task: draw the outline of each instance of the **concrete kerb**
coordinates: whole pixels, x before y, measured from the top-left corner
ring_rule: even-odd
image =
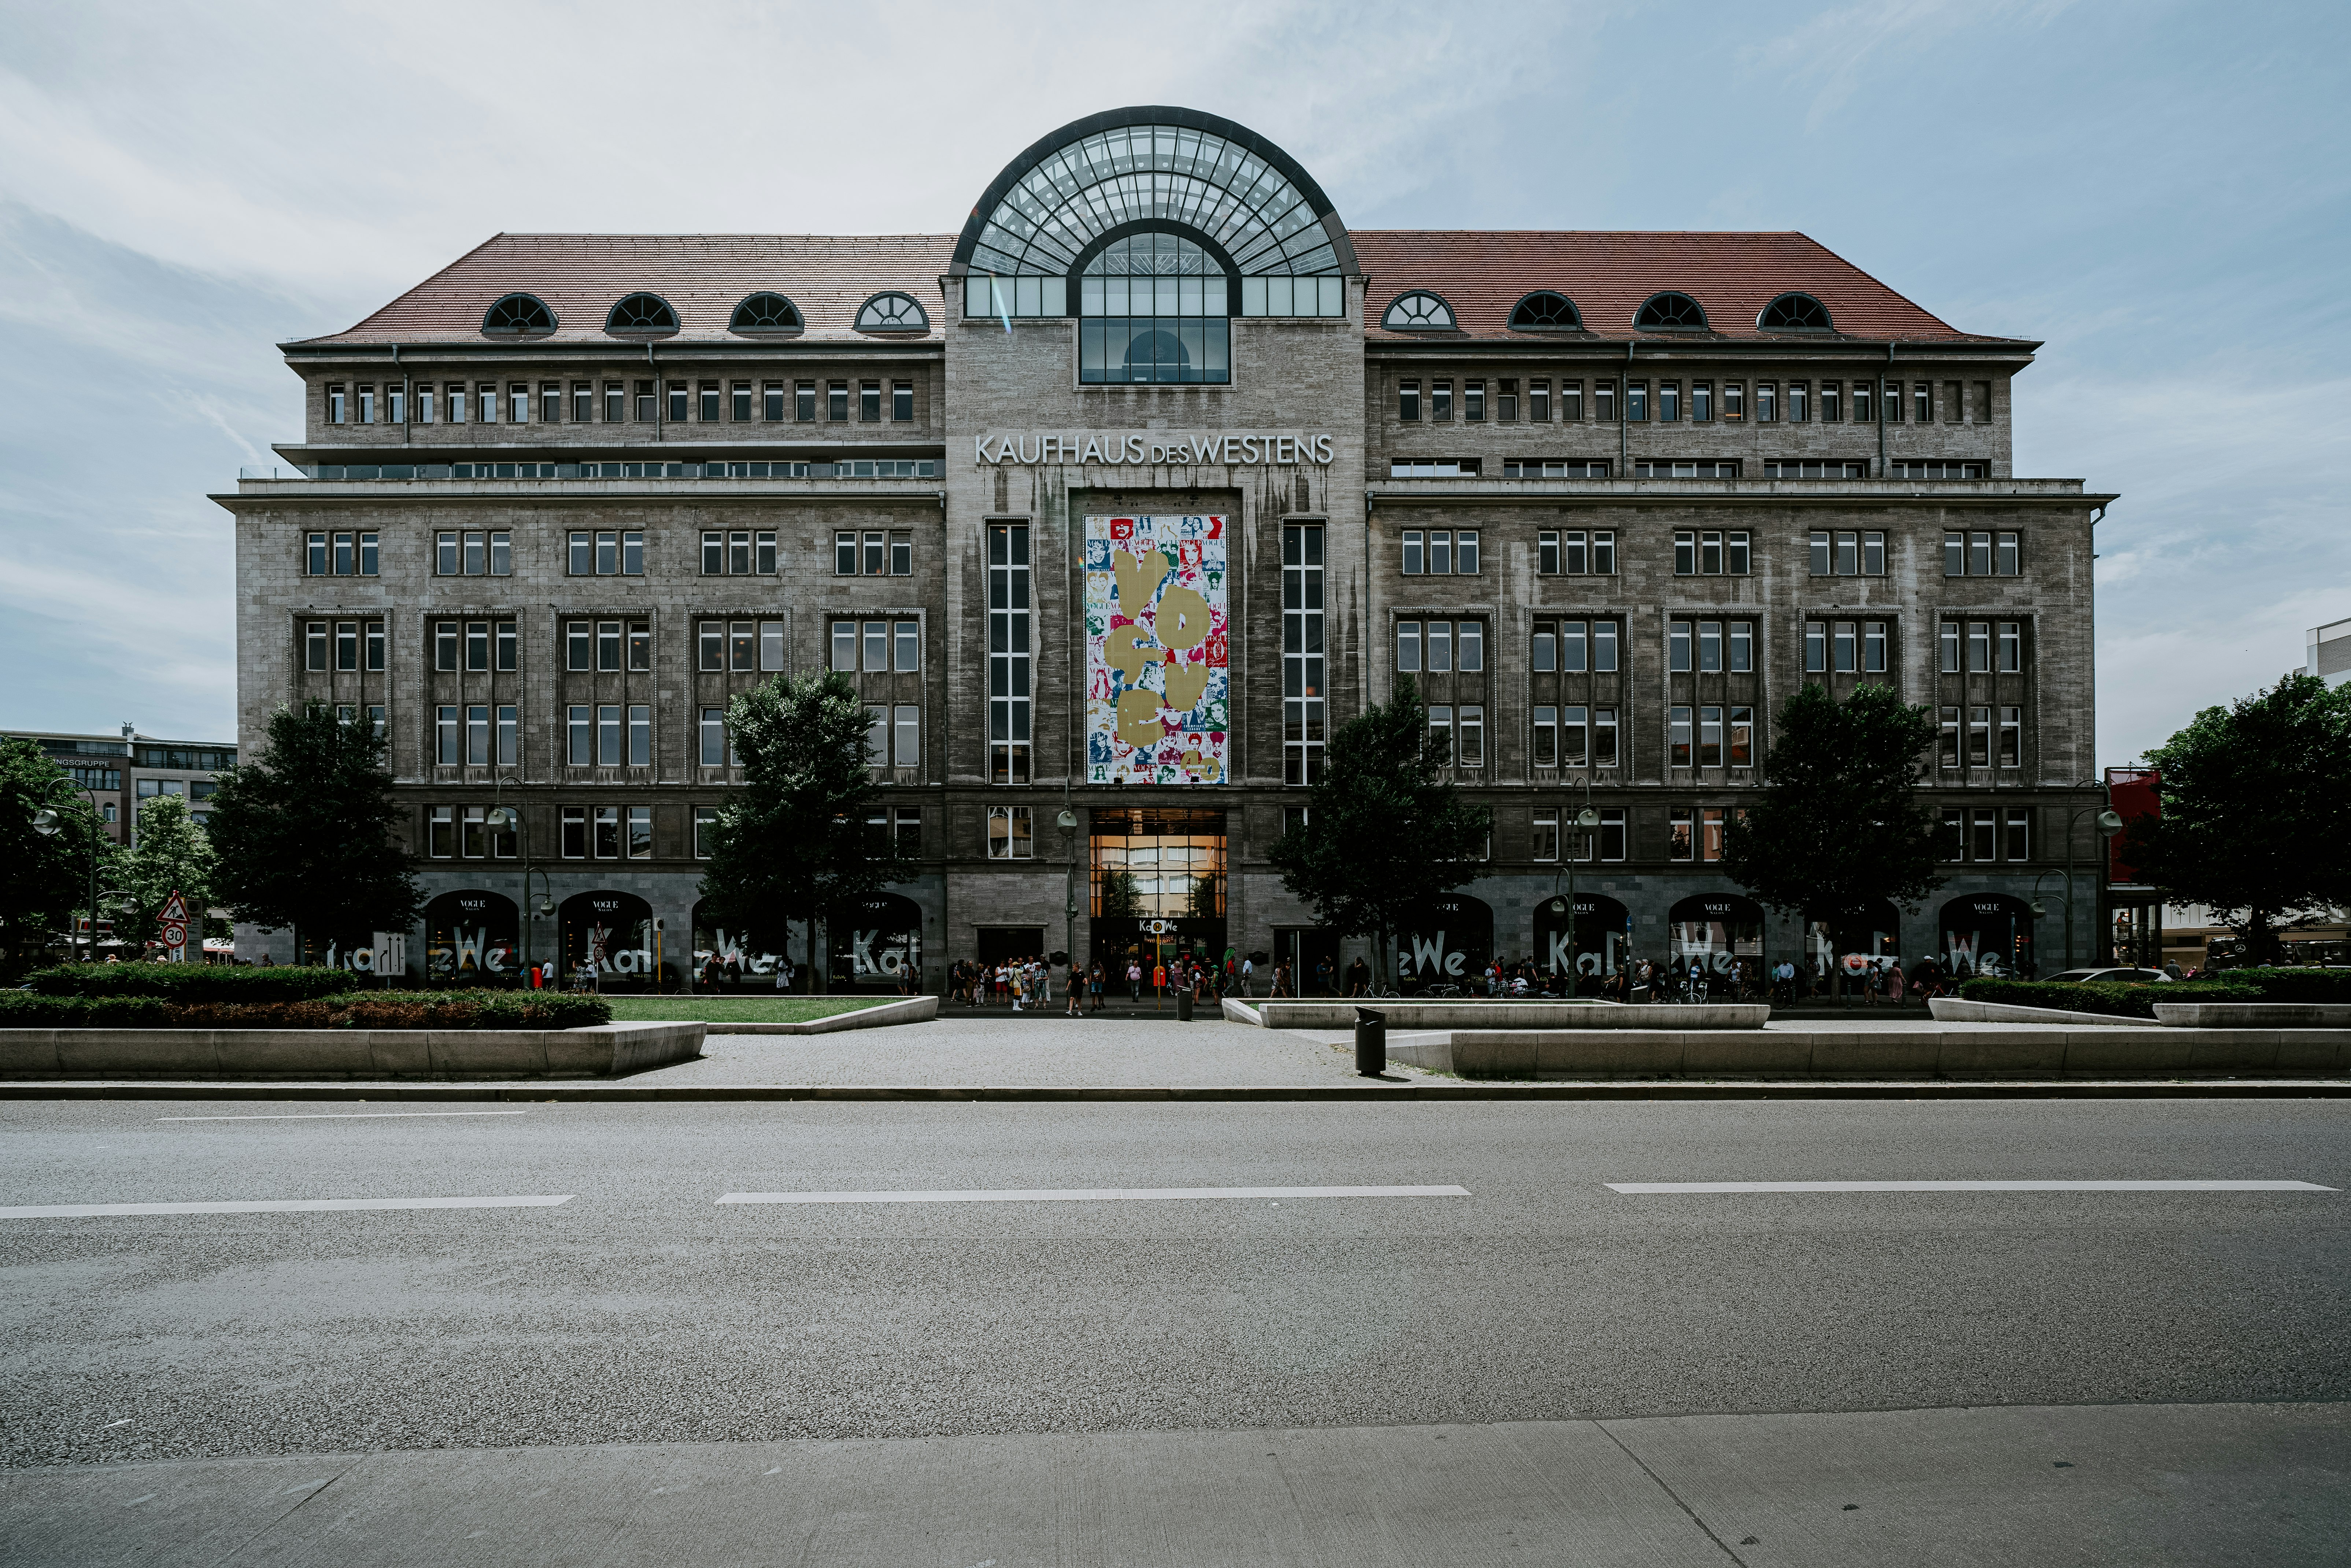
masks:
[[[1269,999],[1253,1009],[1255,1015],[1234,1020],[1276,1029],[1353,1028],[1358,1008],[1381,1012],[1390,1029],[1479,1029],[1507,1027],[1521,1030],[1627,1031],[1762,1029],[1770,1017],[1770,1007],[1762,1003],[1625,1004],[1604,1002],[1551,1002],[1462,999],[1427,1002],[1407,999]]]
[[[706,1029],[701,1023],[631,1022],[562,1030],[469,1031],[383,1030],[0,1029],[0,1079],[26,1080],[211,1077],[227,1081],[305,1078],[381,1081],[407,1077],[507,1080],[523,1076],[583,1077],[617,1076],[699,1057]]]
[[[559,1105],[737,1103],[1107,1103],[1549,1101],[2125,1099],[2175,1098],[2259,1099],[2351,1098],[2351,1079],[2060,1080],[1603,1080],[1530,1083],[1359,1081],[1301,1085],[671,1085],[567,1081],[503,1084],[414,1082],[0,1082],[0,1101],[111,1099],[370,1103],[505,1103]]]
[[[920,994],[814,1019],[793,1022],[753,1022],[713,1021],[703,1025],[709,1033],[722,1034],[768,1035],[807,1035],[930,1021],[939,1016],[940,997]]]

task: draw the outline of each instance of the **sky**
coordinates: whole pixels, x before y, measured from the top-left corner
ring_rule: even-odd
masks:
[[[2015,387],[2016,471],[2121,493],[2096,532],[2099,762],[2128,763],[2205,707],[2246,694],[2303,662],[2304,628],[2351,615],[2351,5],[1879,0],[1850,5],[1113,5],[382,4],[0,4],[0,725],[218,740],[233,734],[235,585],[229,518],[206,498],[301,431],[299,386],[273,345],[344,327],[496,231],[953,233],[1001,165],[1039,136],[1086,114],[1134,102],[1186,105],[1247,123],[1301,160],[1354,227],[1801,229],[1959,328],[2045,344]]]

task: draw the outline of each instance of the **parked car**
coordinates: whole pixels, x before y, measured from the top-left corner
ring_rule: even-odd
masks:
[[[2172,977],[2159,970],[2146,968],[2119,967],[2116,968],[2081,968],[2065,971],[2044,978],[2053,982],[2089,983],[2170,983]]]

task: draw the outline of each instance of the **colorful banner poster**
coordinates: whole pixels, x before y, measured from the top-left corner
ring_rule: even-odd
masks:
[[[1087,777],[1093,784],[1219,784],[1227,782],[1229,701],[1226,520],[1223,516],[1086,517],[1085,609],[1087,634]]]

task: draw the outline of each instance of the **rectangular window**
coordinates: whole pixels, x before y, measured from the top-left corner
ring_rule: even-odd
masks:
[[[1805,624],[1805,672],[1810,673],[1823,673],[1827,671],[1827,623],[1808,620]]]
[[[1759,380],[1755,388],[1755,419],[1757,422],[1774,422],[1777,417],[1777,383]]]
[[[1594,531],[1591,536],[1591,575],[1614,576],[1614,554],[1615,543],[1614,531]]]
[[[1968,625],[1968,670],[1970,673],[1989,673],[1991,670],[1991,639],[1990,623],[1970,621]]]
[[[1957,808],[1944,808],[1941,813],[1938,848],[1940,858],[1946,862],[1957,863],[1963,860],[1965,856],[1966,812]]]
[[[1558,709],[1552,706],[1536,706],[1532,710],[1531,764],[1537,767],[1555,767],[1559,759],[1559,735]]]
[[[1748,768],[1753,766],[1753,709],[1746,706],[1732,706],[1729,711],[1728,761],[1731,768]]]
[[[709,858],[714,854],[719,811],[717,807],[697,805],[693,808],[694,836],[693,852],[695,858]]]
[[[361,384],[357,388],[358,422],[364,424],[376,423],[376,410],[375,389],[371,384]]]
[[[1698,622],[1698,672],[1720,672],[1722,669],[1722,634],[1720,622],[1708,620]]]
[[[1648,420],[1648,383],[1645,381],[1626,381],[1625,385],[1625,419],[1631,422],[1643,422]]]
[[[1710,422],[1714,417],[1713,385],[1708,381],[1693,382],[1690,391],[1690,418],[1695,422]]]
[[[1456,753],[1457,765],[1467,768],[1481,767],[1483,763],[1483,706],[1464,706],[1459,711]]]
[[[1994,575],[2007,576],[2018,576],[2020,567],[2020,536],[2016,532],[2003,531],[1995,534]]]
[[[859,416],[861,422],[880,422],[882,389],[879,380],[869,379],[861,381]]]
[[[562,815],[561,855],[567,858],[584,858],[588,852],[588,836],[587,809],[583,807],[563,807]]]
[[[846,422],[849,418],[849,386],[846,380],[830,381],[827,389],[827,420],[832,422]]]
[[[1560,395],[1561,402],[1560,413],[1562,422],[1583,422],[1583,382],[1579,380],[1562,380]],[[1607,408],[1604,407],[1599,410],[1599,417],[1604,421],[1614,417]],[[1604,382],[1602,394],[1604,400]]]
[[[854,532],[841,531],[836,532],[834,545],[834,571],[837,576],[857,576],[858,563],[858,536]]]
[[[1456,532],[1455,569],[1457,575],[1474,576],[1479,574],[1480,531],[1465,529]]]
[[[882,621],[862,622],[863,668],[869,671],[886,671],[889,668],[889,644],[888,623]]]
[[[1428,534],[1427,570],[1432,575],[1450,575],[1452,571],[1452,535],[1450,530],[1431,530]]]
[[[1992,383],[1987,380],[1979,380],[1971,383],[1971,394],[1969,416],[1972,423],[1984,424],[1992,423]]]
[[[1701,706],[1698,710],[1698,765],[1701,767],[1719,767],[1722,765],[1723,711],[1719,706]]]
[[[628,624],[626,637],[626,668],[632,671],[650,671],[652,658],[652,640],[649,622],[632,622]]]
[[[540,422],[550,424],[560,424],[562,410],[562,388],[559,382],[546,382],[540,386]]]
[[[1527,392],[1529,422],[1548,423],[1551,418],[1550,400],[1550,381],[1544,378],[1530,380]]]
[[[2022,627],[2020,622],[2000,622],[1998,626],[1998,671],[2005,673],[2018,673],[2022,671]]]
[[[911,422],[914,419],[914,385],[911,381],[900,380],[893,382],[892,394],[892,419],[893,422]]]
[[[728,634],[728,658],[730,670],[735,672],[749,672],[757,668],[757,624],[747,620],[729,622]]]
[[[1681,384],[1677,381],[1667,380],[1660,383],[1658,389],[1658,422],[1678,422],[1680,417],[1681,399]]]
[[[1887,642],[1886,623],[1878,621],[1863,622],[1862,670],[1864,673],[1885,673],[1887,669]]]
[[[1579,704],[1561,708],[1560,759],[1562,765],[1579,768],[1585,766],[1590,760],[1588,749],[1591,726],[1591,711]]]
[[[864,575],[883,575],[886,570],[886,535],[880,532],[868,532],[862,535],[862,569]]]
[[[1913,383],[1913,422],[1923,425],[1931,422],[1932,416],[1930,383],[1923,382]]]
[[[1537,568],[1539,575],[1558,575],[1561,570],[1561,552],[1560,533],[1555,530],[1540,531],[1538,537],[1538,556]]]
[[[1479,621],[1462,621],[1457,627],[1458,670],[1467,672],[1482,671],[1483,623]]]
[[[653,852],[652,809],[650,805],[632,805],[627,808],[626,826],[626,855],[632,858],[650,858]]]
[[[434,668],[436,671],[455,672],[459,668],[459,624],[453,621],[441,621],[434,625]]]
[[[581,671],[592,669],[592,624],[585,621],[566,622],[565,635],[566,651],[565,667],[568,670]]]
[[[725,765],[726,755],[725,710],[717,707],[705,707],[700,711],[698,732],[700,765],[714,767]]]
[[[384,622],[372,620],[364,623],[365,669],[370,671],[383,671],[386,668],[386,643]]]
[[[1885,534],[1877,530],[1862,534],[1861,574],[1865,576],[1880,576],[1886,574]]]
[[[1669,766],[1686,768],[1692,765],[1692,734],[1693,711],[1690,707],[1676,705],[1668,709]]]
[[[912,552],[911,531],[893,531],[890,535],[889,574],[893,576],[912,576]]]
[[[1593,622],[1593,668],[1594,672],[1606,673],[1618,670],[1618,622],[1612,619]]]
[[[465,763],[472,766],[485,766],[489,763],[491,753],[490,710],[487,705],[468,705],[465,713]]]
[[[337,622],[335,636],[335,669],[340,671],[356,671],[359,667],[359,634],[358,622]]]
[[[1029,524],[987,524],[989,731],[989,780],[998,784],[1027,784],[1030,780],[1031,672],[1031,608]],[[1022,857],[1026,855],[1028,810],[1020,811]]]
[[[2031,858],[2030,829],[2031,813],[2025,809],[2009,809],[2005,815],[2003,858],[2011,862],[2022,862]]]
[[[1619,765],[1618,735],[1619,728],[1617,711],[1614,708],[1595,708],[1592,716],[1592,765],[1596,768],[1614,768]]]
[[[1486,384],[1481,379],[1465,381],[1463,391],[1463,410],[1465,422],[1484,422],[1486,419]]]
[[[1560,668],[1563,672],[1581,673],[1588,670],[1587,624],[1581,620],[1560,622]]]
[[[1396,670],[1400,673],[1419,673],[1422,670],[1421,649],[1421,624],[1416,621],[1404,621],[1397,624]]]
[[[1729,659],[1727,668],[1731,672],[1740,673],[1752,672],[1753,622],[1742,621],[1728,622]]]
[[[2009,768],[2020,767],[2022,763],[2022,707],[2015,705],[2005,705],[2001,708],[1999,766]]]
[[[596,858],[619,858],[621,854],[621,808],[617,806],[597,806],[590,808],[593,831],[591,850]]]
[[[720,418],[721,389],[718,382],[704,380],[699,387],[699,418],[702,422],[716,423]]]
[[[617,672],[622,670],[623,651],[622,623],[617,621],[603,621],[596,624],[596,669],[601,672]]]
[[[1969,763],[1971,767],[1989,767],[1991,763],[1991,709],[1987,706],[1976,706],[1970,709]]]
[[[1996,859],[1997,845],[1997,813],[1991,809],[1978,809],[1973,812],[1973,830],[1971,834],[1970,857],[1976,861],[1988,862]]]
[[[1452,623],[1442,621],[1431,621],[1426,627],[1427,669],[1432,673],[1449,673],[1453,670],[1452,653]]]
[[[500,766],[515,765],[518,759],[518,710],[514,705],[499,705],[496,711],[496,761]]]
[[[354,536],[350,533],[338,532],[333,536],[332,575],[354,575]]]
[[[651,707],[646,704],[631,704],[627,711],[626,761],[632,766],[651,765]]]
[[[1536,811],[1532,815],[1530,858],[1537,862],[1556,861],[1559,857],[1559,815],[1555,808]]]
[[[1858,575],[1858,534],[1851,532],[1837,532],[1835,535],[1835,575],[1842,576]]]
[[[1819,393],[1819,418],[1823,422],[1841,422],[1840,396],[1840,384],[1835,382],[1822,383]]]
[[[469,576],[486,575],[487,563],[487,545],[486,533],[467,530],[463,535],[463,574]]]
[[[427,854],[435,858],[452,858],[456,853],[456,833],[455,808],[449,806],[434,806],[428,809]]]
[[[723,623],[716,621],[700,622],[698,633],[698,668],[705,671],[722,671],[725,667],[725,628]]]
[[[1839,621],[1833,624],[1833,673],[1855,673],[1857,669],[1856,623]]]
[[[1960,622],[1946,621],[1941,624],[1939,638],[1940,654],[1939,667],[1942,673],[1958,673],[1960,670]]]
[[[987,856],[993,859],[1028,859],[1032,856],[1031,808],[1024,805],[989,807],[987,818]]]
[[[1449,422],[1452,418],[1452,382],[1448,380],[1435,380],[1430,385],[1430,418],[1433,422]]]
[[[759,641],[758,668],[763,673],[782,671],[786,667],[784,624],[781,620],[764,620],[759,623]]]
[[[731,386],[730,412],[733,420],[737,422],[747,422],[752,420],[754,386],[747,381],[737,381]]]
[[[1404,530],[1401,535],[1401,570],[1404,575],[1421,575],[1424,569],[1425,535],[1421,530]]]
[[[1992,576],[1992,555],[1991,534],[1988,532],[1975,532],[1969,535],[1968,576]]]
[[[831,666],[834,670],[853,671],[856,668],[856,625],[853,621],[837,620],[831,623]]]
[[[795,383],[795,408],[794,418],[797,422],[813,422],[817,417],[817,397],[816,383],[812,380],[800,380]]]
[[[1324,536],[1322,525],[1284,524],[1282,535],[1284,775],[1287,785],[1309,785],[1319,783],[1326,738],[1327,684],[1324,607]]]
[[[1441,766],[1450,763],[1452,753],[1453,709],[1448,705],[1429,707],[1426,711],[1428,726],[1425,754]]]
[[[1686,620],[1672,620],[1668,627],[1668,672],[1689,672],[1692,669],[1692,624]]]
[[[589,705],[574,704],[567,709],[567,737],[566,758],[568,765],[580,766],[590,765],[592,760],[592,711]]]
[[[1790,382],[1786,389],[1785,415],[1788,422],[1805,422],[1808,418],[1808,402],[1809,384],[1804,382]]]
[[[1810,570],[1813,576],[1827,576],[1833,574],[1831,534],[1824,530],[1816,530],[1810,533],[1809,538],[1810,555]]]
[[[308,534],[307,537],[308,559],[308,574],[313,576],[329,575],[328,535],[325,532]]]
[[[605,766],[615,766],[621,763],[622,756],[622,724],[621,706],[616,704],[601,704],[597,706],[596,764]]]
[[[1555,622],[1539,621],[1534,624],[1531,668],[1536,673],[1549,673],[1556,670],[1556,653],[1557,635]]]
[[[1420,422],[1420,388],[1417,380],[1403,380],[1398,383],[1397,417],[1400,422]]]
[[[465,628],[465,670],[475,672],[487,671],[490,667],[490,625],[483,622],[467,622]]]
[[[1691,807],[1685,806],[1669,807],[1668,821],[1668,858],[1673,861],[1685,862],[1694,859],[1694,815]]]
[[[893,708],[894,766],[904,769],[913,769],[920,766],[920,733],[919,705],[899,704]]]
[[[1751,560],[1750,535],[1747,531],[1731,531],[1725,535],[1723,570],[1727,575],[1739,576],[1750,575]]]
[[[737,531],[727,534],[727,566],[730,573],[736,575],[748,575],[752,569],[751,535],[747,531]]]
[[[919,623],[911,620],[894,622],[893,669],[898,672],[911,672],[920,670],[920,651]]]
[[[439,705],[435,711],[435,740],[434,755],[437,765],[455,766],[460,763],[459,708],[455,705]]]
[[[1677,531],[1674,535],[1674,570],[1677,576],[1693,575],[1697,570],[1696,534],[1692,531]]]

